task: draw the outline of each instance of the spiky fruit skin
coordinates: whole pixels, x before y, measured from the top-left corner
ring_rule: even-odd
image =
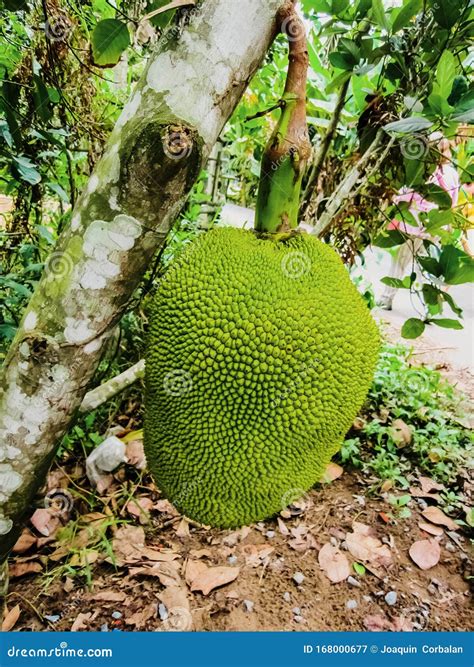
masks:
[[[280,242],[259,239],[253,232],[223,227],[199,237],[169,269],[156,295],[151,309],[146,371],[145,451],[150,469],[161,491],[187,516],[202,523],[222,527],[234,527],[260,520],[279,512],[318,481],[361,406],[371,381],[379,349],[379,337],[376,325],[337,254],[330,247],[304,233]]]

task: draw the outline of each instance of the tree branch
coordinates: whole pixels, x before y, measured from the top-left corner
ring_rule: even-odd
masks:
[[[95,409],[125,389],[132,384],[138,379],[143,377],[145,368],[145,361],[143,359],[138,362],[118,375],[114,377],[90,391],[86,394],[79,408],[79,412],[88,412]]]

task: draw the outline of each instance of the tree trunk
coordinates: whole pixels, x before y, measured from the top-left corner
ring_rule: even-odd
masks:
[[[63,232],[24,315],[22,324],[6,358],[0,381],[0,563],[14,545],[21,526],[31,509],[31,501],[44,480],[58,443],[74,417],[100,359],[103,345],[122,315],[153,254],[163,242],[212,147],[279,29],[277,15],[286,0],[204,0],[198,9],[187,10],[188,25],[180,31],[175,25],[165,34],[117,122],[104,153],[74,209],[69,227]]]

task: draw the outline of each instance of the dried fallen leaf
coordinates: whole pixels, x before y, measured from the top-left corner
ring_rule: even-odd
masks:
[[[123,592],[119,591],[107,590],[105,591],[101,591],[91,597],[91,600],[97,601],[118,602],[122,602],[126,599],[127,595]]]
[[[331,462],[327,466],[325,470],[321,479],[321,483],[329,483],[337,479],[342,475],[344,471],[342,467],[336,463]]]
[[[31,523],[40,534],[47,537],[54,535],[60,526],[60,522],[59,517],[54,515],[47,509],[40,508],[34,512],[30,520]]]
[[[37,543],[37,538],[29,532],[29,530],[25,529],[20,536],[17,541],[12,551],[16,554],[21,554],[27,551],[34,545]]]
[[[131,500],[127,503],[126,508],[127,512],[133,517],[138,519],[141,524],[145,524],[149,522],[150,518],[149,513],[153,507],[153,501],[149,498],[144,496]]]
[[[432,539],[420,540],[412,544],[409,550],[409,554],[412,559],[421,569],[426,570],[435,566],[439,561],[441,552],[440,547],[438,542]]]
[[[264,544],[259,545],[249,544],[241,547],[241,551],[245,558],[246,564],[252,567],[257,567],[262,564],[270,555],[274,551],[274,547],[268,546]]]
[[[87,621],[91,620],[92,612],[86,613],[79,613],[71,627],[71,631],[73,632],[87,628]]]
[[[278,516],[277,521],[278,526],[280,533],[284,536],[290,535],[289,534],[289,530],[284,521],[279,517]]]
[[[137,439],[129,442],[126,445],[125,455],[127,459],[128,464],[133,466],[140,470],[146,469],[146,460],[144,452],[143,439]]]
[[[439,536],[443,534],[444,532],[443,528],[441,526],[437,526],[432,524],[421,522],[419,522],[418,525],[421,530],[435,536]]]
[[[446,527],[450,530],[458,530],[459,526],[449,517],[445,515],[441,509],[437,507],[431,506],[422,511],[422,515],[429,521],[437,525],[441,525]]]
[[[21,606],[17,605],[10,610],[5,614],[0,631],[4,632],[12,630],[15,625],[19,619],[21,612],[20,607]]]
[[[343,581],[350,575],[350,566],[347,557],[336,547],[329,543],[326,543],[320,550],[318,556],[318,561],[320,566],[331,582],[336,583]]]
[[[28,574],[37,573],[42,571],[42,567],[40,563],[36,561],[30,561],[28,562],[24,562],[14,563],[9,566],[9,576],[11,579],[20,577]]]
[[[395,419],[392,423],[389,432],[396,445],[400,448],[410,444],[412,437],[412,428],[401,419]]]
[[[126,525],[119,528],[116,532],[112,541],[113,550],[118,564],[121,565],[139,561],[142,557],[142,552],[145,542],[145,534],[143,528],[139,526]]]
[[[386,568],[392,564],[392,556],[389,547],[378,539],[373,528],[361,523],[354,521],[353,526],[353,533],[346,533],[346,540],[347,548],[357,561],[362,561]]]
[[[176,529],[176,533],[177,537],[189,537],[190,535],[189,526],[189,522],[183,517],[179,523],[178,527]]]
[[[381,615],[369,615],[363,619],[364,624],[365,628],[369,631],[382,631],[390,628],[391,625],[389,620]]]
[[[153,507],[157,511],[168,515],[172,517],[179,516],[179,512],[169,501],[165,499],[161,499],[156,502]]]
[[[165,620],[165,626],[167,630],[182,631],[188,631],[192,629],[192,616],[190,610],[190,605],[185,587],[170,586],[159,594],[159,598],[166,608],[167,616]]]
[[[186,579],[190,586],[191,591],[201,591],[203,595],[207,595],[213,590],[235,580],[240,572],[240,568],[236,567],[227,567],[223,566],[213,567],[209,567],[201,561],[196,561],[191,570],[189,567],[189,562],[186,571]]]
[[[445,486],[443,484],[435,482],[435,481],[427,477],[422,476],[418,479],[423,492],[428,493],[434,490],[437,491],[441,491],[445,490]]]
[[[175,586],[181,584],[181,578],[179,572],[180,568],[180,564],[175,562],[158,562],[150,566],[132,567],[129,571],[130,576],[132,577],[140,575],[159,578],[160,583],[164,586]]]
[[[250,533],[251,528],[245,526],[240,529],[232,532],[222,538],[222,543],[227,546],[234,547],[238,542],[242,542]]]
[[[147,621],[156,615],[156,602],[153,602],[141,609],[140,609],[128,617],[124,618],[124,622],[128,625],[132,625],[139,629],[144,627]]]

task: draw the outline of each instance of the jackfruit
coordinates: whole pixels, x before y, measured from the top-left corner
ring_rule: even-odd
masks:
[[[148,464],[160,489],[180,511],[196,521],[218,527],[234,527],[264,519],[278,512],[314,485],[321,477],[362,404],[371,381],[379,348],[378,329],[335,250],[310,235],[297,233],[278,241],[257,236],[254,232],[230,228],[217,228],[198,238],[169,269],[155,295],[151,308],[146,363],[146,398],[144,441]]]

